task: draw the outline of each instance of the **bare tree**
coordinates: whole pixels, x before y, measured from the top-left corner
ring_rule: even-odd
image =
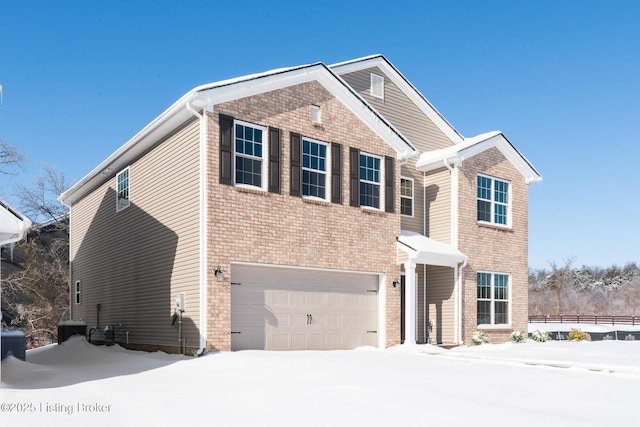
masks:
[[[67,212],[65,207],[57,202],[57,196],[66,188],[65,175],[50,165],[41,166],[42,174],[32,186],[18,185],[16,195],[20,202],[21,210],[31,218],[36,225],[28,232],[26,241],[18,242],[15,249],[16,255],[12,273],[3,281],[2,294],[3,302],[11,312],[13,316],[12,324],[24,330],[29,340],[36,340],[40,338],[53,339],[57,334],[57,325],[68,313],[69,260],[68,245],[69,241]]]
[[[12,145],[7,142],[0,136],[0,174],[14,174],[17,167],[21,166],[24,159],[23,155]]]
[[[57,201],[57,197],[69,187],[65,177],[64,173],[49,165],[45,164],[40,166],[41,174],[32,185],[28,185],[18,184],[15,196],[18,198],[22,211],[36,223],[44,223],[55,224],[61,230],[67,231],[68,223],[65,219],[67,214],[67,208]]]
[[[33,229],[29,232],[27,240],[19,243],[16,250],[19,254],[19,268],[3,282],[2,293],[3,302],[7,303],[7,307],[13,315],[12,325],[18,327],[23,330],[30,341],[36,341],[40,339],[56,339],[58,322],[65,318],[68,312],[68,253],[66,239],[55,236],[61,232],[54,230]]]

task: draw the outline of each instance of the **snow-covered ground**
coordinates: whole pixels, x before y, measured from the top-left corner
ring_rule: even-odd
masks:
[[[255,351],[210,354],[200,358],[130,351],[117,347],[96,347],[79,338],[73,338],[63,344],[28,351],[26,363],[11,357],[2,362],[2,382],[0,386],[0,422],[2,426],[43,425],[85,426],[174,425],[237,426],[369,426],[442,425],[541,426],[638,426],[640,416],[636,413],[640,381],[640,342],[630,341],[520,343],[494,344],[445,350],[429,345],[399,346],[384,350],[365,348],[348,351],[263,352]]]

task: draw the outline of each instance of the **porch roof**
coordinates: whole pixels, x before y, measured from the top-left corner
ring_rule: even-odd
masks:
[[[18,241],[22,239],[26,230],[31,226],[31,221],[27,218],[17,212],[1,199],[0,200],[0,245],[2,245]]]
[[[436,241],[421,234],[406,230],[402,230],[400,234],[397,238],[397,248],[408,254],[409,260],[419,264],[423,264],[449,267],[454,268],[460,263],[468,260],[468,257],[450,245]]]

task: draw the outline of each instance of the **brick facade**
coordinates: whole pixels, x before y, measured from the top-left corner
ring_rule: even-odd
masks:
[[[458,249],[469,257],[469,261],[463,272],[463,326],[462,337],[465,343],[470,343],[472,334],[477,330],[477,272],[482,271],[510,274],[510,310],[511,328],[484,328],[492,342],[506,341],[513,330],[526,332],[528,311],[528,187],[523,176],[500,152],[497,148],[492,148],[465,161],[459,169],[459,210],[458,214],[459,224]],[[477,177],[479,173],[510,182],[511,227],[506,228],[489,226],[477,222]]]
[[[214,106],[214,112],[207,115],[208,165],[208,199],[207,344],[207,350],[230,350],[230,273],[232,261],[382,273],[386,279],[380,295],[385,297],[385,313],[378,313],[386,318],[386,347],[399,342],[400,308],[399,292],[393,290],[392,283],[401,276],[395,261],[396,238],[400,230],[399,198],[400,164],[396,161],[395,213],[374,212],[349,206],[349,146],[371,154],[396,158],[396,152],[317,82],[311,82]],[[246,122],[281,129],[281,194],[242,189],[219,183],[219,131],[218,118],[221,113]],[[309,201],[289,195],[290,181],[290,131],[322,142],[342,144],[342,204]],[[322,125],[313,124],[310,119],[310,105],[320,106]],[[217,282],[213,273],[219,264],[225,275],[224,281]]]

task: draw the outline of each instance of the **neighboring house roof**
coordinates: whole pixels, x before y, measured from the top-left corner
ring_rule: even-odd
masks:
[[[494,131],[466,139],[460,144],[442,149],[422,153],[416,163],[416,168],[422,172],[426,172],[437,169],[445,165],[460,164],[465,160],[482,152],[494,147],[498,149],[518,170],[525,178],[526,183],[541,181],[542,177],[526,157],[515,148],[502,132],[498,131]]]
[[[335,64],[329,66],[331,69],[340,75],[362,70],[373,67],[377,67],[382,70],[401,91],[454,143],[455,144],[463,142],[464,138],[444,117],[422,94],[398,69],[381,54],[377,54]]]
[[[213,105],[247,97],[312,81],[317,81],[338,99],[396,151],[399,159],[403,160],[418,154],[414,146],[381,115],[356,92],[329,68],[321,63],[278,69],[198,86],[187,93],[151,122],[86,176],[61,195],[58,200],[64,203],[72,203],[79,199],[159,142],[170,132],[193,116],[192,110],[210,109]]]
[[[419,264],[445,266],[455,268],[458,264],[468,260],[468,257],[450,245],[442,243],[415,232],[402,230],[400,235],[397,239],[398,243],[398,248],[408,254],[410,259]]]
[[[21,240],[24,236],[26,230],[31,226],[31,222],[28,218],[12,208],[4,200],[0,199],[0,245],[7,244]]]

